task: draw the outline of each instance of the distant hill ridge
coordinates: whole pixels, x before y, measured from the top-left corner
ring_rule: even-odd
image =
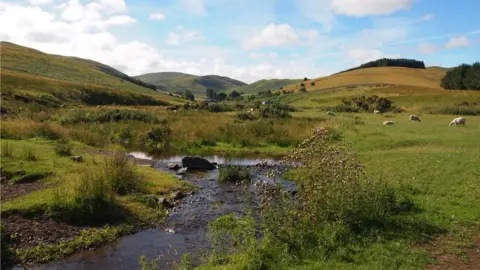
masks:
[[[352,68],[336,73],[337,74],[338,74],[355,70],[359,69],[377,67],[402,67],[411,68],[424,69],[426,68],[424,63],[425,62],[412,59],[406,59],[402,58],[396,59],[382,58],[377,60],[368,62],[357,67]]]
[[[192,92],[194,95],[201,96],[205,96],[208,88],[212,89],[216,92],[225,92],[231,89],[238,88],[236,87],[247,85],[247,83],[224,76],[210,75],[200,76],[178,72],[158,72],[156,73],[151,73],[135,76],[135,78],[147,83],[155,85],[158,89],[173,93],[184,92],[188,90]]]

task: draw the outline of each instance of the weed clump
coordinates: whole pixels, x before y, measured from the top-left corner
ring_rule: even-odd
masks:
[[[31,148],[27,148],[26,150],[25,148],[24,156],[25,160],[30,161],[36,161],[37,159],[36,155],[35,154],[33,149]]]
[[[248,168],[241,166],[235,166],[227,165],[229,166],[221,167],[219,170],[219,181],[222,182],[237,182],[248,181],[250,178],[249,172]]]
[[[116,153],[111,157],[107,157],[104,162],[104,166],[98,170],[87,170],[75,175],[70,175],[72,181],[65,181],[72,184],[70,186],[64,185],[58,187],[54,189],[54,194],[52,203],[49,210],[51,216],[73,224],[90,225],[101,224],[118,220],[124,218],[124,212],[117,206],[115,195],[117,194],[124,195],[135,191],[141,189],[141,183],[139,178],[134,169],[133,165],[129,163],[125,153]]]
[[[54,149],[57,155],[62,156],[68,156],[72,154],[72,147],[68,141],[69,140],[63,139],[62,139],[58,141],[57,142]]]
[[[329,109],[339,112],[373,112],[374,110],[378,110],[382,112],[388,112],[390,111],[395,112],[399,112],[401,111],[394,106],[392,101],[388,99],[379,97],[375,95],[368,97],[362,96],[353,98],[349,100],[343,99],[342,102],[343,103]]]

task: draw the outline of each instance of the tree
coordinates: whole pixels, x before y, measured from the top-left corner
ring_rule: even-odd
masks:
[[[307,81],[308,81],[308,78],[306,77],[302,80]]]
[[[480,90],[480,63],[476,61],[473,65],[463,64],[453,69],[448,71],[442,79],[441,86],[446,89],[471,90]]]
[[[234,90],[229,94],[229,98],[233,99],[237,99],[237,98],[241,97],[241,93],[238,92]]]
[[[221,92],[222,93],[218,93],[217,96],[216,95],[218,101],[222,101],[226,99],[227,97],[227,95],[225,93]]]
[[[300,83],[300,85],[303,89],[305,86],[305,85],[302,81],[302,83]]]
[[[207,87],[206,92],[207,99],[216,100],[217,96],[214,90],[210,88],[208,88]]]
[[[195,98],[193,94],[190,90],[186,90],[184,93],[184,98],[188,100],[193,101],[195,100]]]
[[[311,82],[311,84],[310,82],[311,86],[315,86],[315,82]]]

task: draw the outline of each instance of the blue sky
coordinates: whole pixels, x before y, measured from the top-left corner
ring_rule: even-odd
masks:
[[[50,53],[88,58],[111,65],[130,75],[164,71],[177,71],[201,75],[214,74],[227,76],[249,82],[261,79],[317,77],[324,76],[365,62],[383,57],[423,59],[427,65],[453,66],[463,63],[471,63],[480,60],[480,1],[476,0],[241,0],[0,0],[0,39],[35,48]]]

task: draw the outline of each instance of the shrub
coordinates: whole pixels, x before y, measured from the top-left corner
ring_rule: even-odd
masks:
[[[166,122],[148,112],[136,110],[120,109],[114,109],[112,110],[77,110],[71,111],[65,115],[57,115],[56,118],[62,125],[69,124],[74,124],[82,122],[85,123],[90,123],[94,122],[99,123],[118,122],[123,121],[138,121],[148,123],[153,123],[158,124]]]
[[[67,139],[62,139],[58,141],[57,142],[54,149],[57,155],[62,156],[67,156],[71,155],[71,152],[72,148]]]
[[[301,92],[307,92],[306,88],[304,87],[302,87],[298,90]]]
[[[241,166],[235,166],[227,165],[229,166],[221,167],[219,170],[219,181],[222,182],[238,182],[247,181],[250,179],[249,172],[248,168]]]
[[[290,118],[291,116],[289,112],[293,110],[292,107],[291,107],[287,105],[273,104],[271,105],[261,106],[257,111],[260,117],[263,118],[277,117],[282,118]]]
[[[311,86],[315,86],[315,82],[311,82],[310,84]]]
[[[372,112],[375,110],[379,110],[383,112],[392,111],[397,108],[394,106],[392,101],[385,98],[383,98],[373,95],[374,96],[364,97],[366,96],[355,97],[350,100],[343,99],[341,104],[329,109],[339,112]]]
[[[164,149],[169,147],[172,131],[169,127],[154,127],[147,133],[145,138],[146,142],[147,145],[153,148],[158,149]]]
[[[256,119],[256,116],[254,115],[255,114],[249,113],[240,112],[236,114],[237,119],[241,120],[242,121],[243,121],[247,120],[252,121]]]

